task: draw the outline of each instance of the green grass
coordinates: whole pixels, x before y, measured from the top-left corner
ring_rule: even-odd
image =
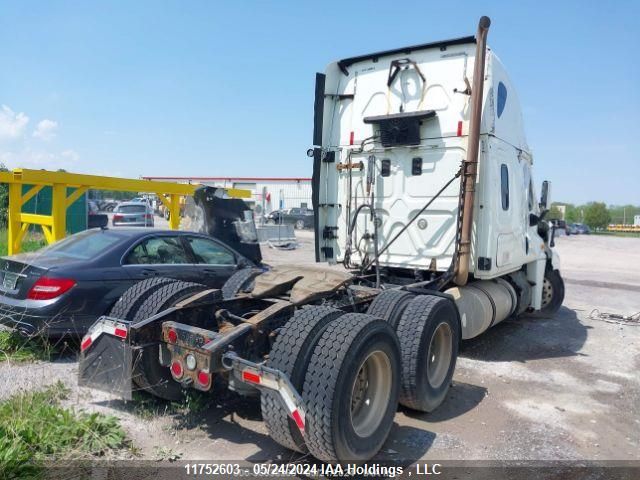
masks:
[[[59,382],[41,391],[20,393],[0,403],[0,478],[6,479],[29,478],[36,478],[43,472],[43,461],[48,460],[56,461],[88,458],[109,453],[127,446],[126,437],[116,418],[96,413],[77,413],[61,406],[60,401],[67,398],[69,390]]]
[[[25,337],[13,331],[0,330],[0,362],[5,361],[22,362],[40,360],[50,360],[52,354],[56,353],[56,348],[41,337]]]
[[[46,241],[44,239],[41,234],[33,232],[27,232],[23,240],[22,245],[22,252],[28,252],[35,251],[41,248],[46,245]],[[2,229],[0,232],[0,256],[4,256],[8,254],[8,233],[6,229]]]
[[[133,413],[138,416],[144,419],[150,419],[160,415],[182,415],[182,416],[201,413],[211,407],[214,402],[214,397],[202,393],[196,390],[186,390],[184,397],[181,401],[168,401],[161,399],[143,391],[133,391],[133,400],[134,404]]]

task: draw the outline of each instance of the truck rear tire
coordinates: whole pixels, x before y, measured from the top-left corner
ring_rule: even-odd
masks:
[[[323,332],[332,321],[344,314],[341,310],[323,306],[309,306],[298,310],[295,314],[284,326],[278,334],[277,338],[269,354],[267,366],[277,369],[286,374],[298,393],[302,393],[304,387],[305,375],[315,347]],[[263,390],[261,394],[261,404],[262,416],[272,439],[281,445],[292,450],[304,453],[308,452],[304,439],[295,423],[284,408],[278,394],[270,390]]]
[[[454,371],[458,352],[459,331],[460,327],[454,303],[446,298],[435,296],[421,295],[413,299],[406,308],[398,325],[397,330],[402,356],[402,375],[400,397],[401,404],[412,409],[430,413],[442,403],[450,386]]]
[[[383,290],[371,303],[368,308],[366,313],[382,319],[388,322],[396,330],[402,314],[408,304],[416,295],[409,292],[395,289]]]
[[[124,292],[112,307],[108,316],[124,320],[132,320],[135,313],[143,302],[156,290],[171,283],[177,282],[177,280],[164,277],[153,277],[136,283]]]
[[[240,293],[248,293],[253,290],[255,277],[256,277],[263,272],[258,269],[249,267],[238,271],[229,277],[222,287],[222,296],[224,300],[232,299]]]
[[[322,461],[331,462],[366,461],[373,457],[379,450],[389,434],[397,407],[400,373],[400,351],[397,337],[389,323],[367,314],[347,313],[329,324],[315,348],[305,378],[303,396],[306,412],[305,441],[311,454]]]
[[[545,272],[543,286],[542,303],[541,310],[538,312],[543,316],[549,316],[555,314],[560,308],[564,300],[565,292],[565,288],[564,283],[559,271],[549,268]]]
[[[172,378],[169,368],[162,366],[159,361],[159,344],[155,344],[140,349],[138,354],[133,361],[132,381],[140,388],[159,398],[171,401],[178,401],[183,398],[185,392],[181,385]],[[183,300],[194,294],[207,289],[207,286],[195,283],[178,281],[164,286],[150,294],[133,315],[133,322],[139,322],[173,306]]]

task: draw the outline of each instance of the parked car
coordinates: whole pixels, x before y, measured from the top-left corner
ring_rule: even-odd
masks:
[[[314,222],[314,216],[313,211],[305,208],[289,208],[291,209],[275,210],[267,215],[267,223],[272,224],[292,224],[296,229],[313,228]]]
[[[573,230],[574,228],[576,234],[590,234],[591,232],[590,228],[586,225],[581,223],[577,223],[573,224]]]
[[[152,209],[144,202],[124,202],[118,205],[114,210],[112,221],[113,226],[133,226],[154,227],[154,215]]]
[[[120,228],[87,230],[70,236],[38,251],[0,258],[0,323],[30,334],[42,333],[53,338],[69,334],[82,336],[99,316],[106,314],[126,289],[138,281],[158,276],[205,284],[213,288],[221,288],[225,281],[240,268],[255,264],[227,245],[205,234],[168,230],[151,230],[143,228]]]
[[[568,235],[576,235],[580,233],[577,227],[576,228],[576,224],[567,224],[566,226],[566,230]]]

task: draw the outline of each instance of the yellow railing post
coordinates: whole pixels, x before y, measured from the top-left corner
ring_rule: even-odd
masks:
[[[174,194],[170,194],[170,203],[169,207],[170,211],[169,225],[171,229],[178,230],[180,223],[180,195]]]
[[[9,183],[9,197],[8,220],[8,247],[7,245],[8,255],[12,255],[20,252],[20,246],[19,242],[20,238],[21,224],[20,217],[22,204],[21,200],[22,196],[22,185],[17,183]]]
[[[67,188],[65,184],[54,183],[52,189],[52,235],[54,242],[63,239],[66,235],[66,218],[67,196],[66,194]]]

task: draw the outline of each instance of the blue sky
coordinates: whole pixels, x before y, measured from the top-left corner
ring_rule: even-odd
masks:
[[[357,54],[472,34],[482,13],[493,18],[488,41],[508,69],[522,102],[529,144],[533,147],[537,180],[551,179],[555,199],[574,202],[640,203],[640,157],[637,146],[640,105],[640,27],[640,1],[599,2],[442,2],[424,1],[302,2],[127,1],[82,2],[0,1],[0,159],[10,167],[65,168],[71,171],[133,177],[144,175],[245,176],[311,176],[311,161],[304,155],[311,142],[314,74],[332,60]]]

